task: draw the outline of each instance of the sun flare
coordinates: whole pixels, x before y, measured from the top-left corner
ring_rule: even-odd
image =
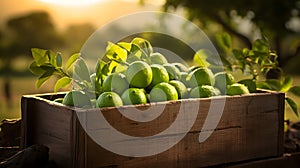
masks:
[[[78,6],[87,5],[91,5],[98,2],[105,1],[103,0],[39,0],[39,1],[48,3],[60,5],[67,6]]]

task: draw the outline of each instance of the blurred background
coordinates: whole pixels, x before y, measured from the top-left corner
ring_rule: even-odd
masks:
[[[294,85],[300,85],[300,0],[248,0],[247,2],[238,0],[224,1],[226,0],[212,0],[208,1],[202,0],[21,0],[0,0],[0,116],[0,120],[7,118],[20,118],[20,103],[22,95],[38,93],[53,92],[54,81],[45,84],[39,90],[35,86],[36,76],[34,76],[28,71],[28,67],[32,61],[30,49],[35,47],[53,50],[55,52],[61,52],[65,59],[72,54],[80,51],[81,47],[90,35],[97,29],[103,25],[121,16],[141,11],[166,11],[180,15],[192,21],[202,29],[214,43],[216,34],[220,32],[227,32],[232,36],[234,48],[251,47],[251,43],[256,39],[265,36],[269,39],[272,49],[276,51],[279,57],[279,65],[289,74],[293,76],[294,80]],[[299,120],[287,107],[286,118],[293,120]],[[126,31],[121,27],[116,27],[111,33],[119,31]],[[186,30],[182,26],[183,31],[189,37],[194,34]],[[296,102],[300,105],[300,99],[295,97]],[[191,55],[183,59],[193,59]],[[163,19],[160,25],[152,25],[155,26],[163,26]],[[150,37],[155,42],[155,37]]]

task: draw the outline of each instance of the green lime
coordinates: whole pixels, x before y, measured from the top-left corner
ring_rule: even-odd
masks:
[[[156,102],[172,100],[178,100],[178,94],[175,87],[170,84],[166,83],[162,82],[164,83],[160,83],[154,86],[152,90],[150,92],[150,102]]]
[[[167,63],[167,64],[162,65],[164,66],[164,67],[167,71],[169,75],[169,79],[172,80],[178,80],[180,77],[180,72],[179,70],[175,65]]]
[[[228,85],[231,85],[235,83],[235,81],[234,77],[230,74],[225,72],[219,72],[215,74],[215,84],[214,86],[220,90],[222,94],[226,94],[226,90]]]
[[[183,83],[184,83],[185,86],[189,87],[189,82],[187,81],[188,73],[186,72],[180,72],[180,79],[179,80]]]
[[[164,82],[169,82],[169,76],[167,70],[161,65],[157,64],[153,64],[149,67],[151,67],[152,73],[152,81],[150,85],[151,88],[155,86],[156,84]]]
[[[155,53],[151,53],[150,55],[150,59],[152,64],[158,64],[162,65],[168,63],[167,59],[160,53],[156,52]]]
[[[82,91],[73,90],[73,91],[68,92],[64,97],[64,98],[62,103],[65,105],[79,107],[91,107],[91,104],[89,96]]]
[[[142,61],[136,61],[132,63],[131,63],[128,68],[126,72],[126,78],[130,85],[130,86],[138,88],[146,88],[151,83],[152,79],[152,71],[150,66],[146,63]]]
[[[175,87],[176,90],[178,94],[178,98],[180,99],[185,98],[187,98],[188,95],[186,94],[188,93],[187,90],[187,89],[183,82],[176,80],[173,80],[169,81],[169,83],[170,84]]]
[[[180,71],[181,72],[188,72],[189,70],[189,68],[183,64],[178,62],[174,63],[170,63],[176,66],[176,69],[177,67]]]
[[[227,88],[227,95],[238,95],[245,94],[249,94],[249,91],[247,87],[243,84],[236,83],[231,85]]]
[[[209,85],[213,86],[215,82],[215,79],[213,74],[211,70],[207,68],[203,67],[201,67],[196,69],[190,73],[189,74],[187,78],[187,79],[189,82],[191,88],[194,88],[198,86],[205,85]]]
[[[121,97],[123,101],[124,105],[139,104],[143,104],[147,103],[147,98],[145,92],[145,90],[144,89],[136,88],[130,88],[126,90],[125,91],[122,95]]]
[[[103,92],[98,98],[96,102],[96,107],[106,107],[119,106],[123,106],[123,104],[122,100],[118,94],[114,92]]]
[[[206,98],[214,96],[216,96],[220,95],[220,91],[216,88],[212,86],[208,85],[202,85],[197,87],[196,87],[191,90],[190,95],[191,98]]]
[[[129,89],[129,85],[124,74],[118,73],[113,73],[109,75],[108,75],[103,82],[102,88],[104,92],[108,92],[111,91],[117,93],[121,95],[128,87]]]

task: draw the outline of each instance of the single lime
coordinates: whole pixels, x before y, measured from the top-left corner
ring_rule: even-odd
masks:
[[[104,92],[108,92],[111,91],[119,94],[120,96],[128,87],[129,89],[129,84],[126,79],[125,75],[120,73],[113,73],[109,75],[108,75],[103,82],[102,88]]]
[[[123,106],[123,104],[122,100],[118,94],[114,92],[103,92],[98,98],[96,102],[96,107],[106,107],[119,106]]]
[[[150,88],[154,87],[156,84],[164,82],[169,82],[169,75],[167,71],[162,65],[157,64],[153,64],[149,67],[151,67],[152,73],[152,81],[150,85]]]
[[[150,59],[152,64],[158,64],[162,65],[168,63],[167,59],[160,53],[156,52],[155,53],[151,53],[150,55]]]
[[[202,85],[197,87],[196,87],[191,90],[190,95],[191,98],[206,98],[214,96],[217,96],[221,94],[219,90],[216,88],[212,86],[208,85]]]
[[[187,78],[187,79],[189,82],[191,88],[194,88],[198,86],[205,85],[209,85],[213,86],[215,82],[215,79],[213,74],[211,70],[207,68],[203,67],[201,67],[196,69],[190,73],[189,74]]]
[[[170,84],[166,83],[162,82],[164,83],[160,83],[154,86],[152,90],[150,92],[150,102],[156,102],[172,100],[178,100],[178,94],[175,87]]]
[[[130,85],[130,86],[138,88],[146,88],[152,81],[152,71],[150,66],[146,63],[142,61],[136,61],[132,63],[131,63],[128,68],[126,72],[126,78]]]
[[[187,87],[189,87],[189,82],[187,81],[188,73],[186,72],[180,72],[180,76],[179,80],[183,83],[185,83],[183,84]]]
[[[222,94],[226,94],[226,90],[228,85],[231,85],[235,83],[235,81],[234,77],[230,74],[226,72],[219,72],[215,74],[215,84],[214,86],[220,90]]]
[[[79,107],[91,107],[91,104],[89,96],[82,91],[73,90],[73,91],[68,92],[64,97],[64,98],[62,103],[65,105]]]
[[[172,80],[168,82],[170,83],[168,84],[170,84],[175,87],[176,90],[178,94],[178,98],[180,99],[189,97],[188,96],[187,91],[187,89],[183,82],[176,80]]]
[[[169,63],[163,65],[164,67],[167,71],[169,75],[169,79],[172,80],[178,80],[180,77],[180,72],[178,68],[174,65]]]
[[[144,89],[136,88],[130,88],[126,90],[125,90],[121,97],[123,101],[124,106],[125,105],[138,104],[143,104],[147,103],[147,98],[145,92],[145,90]]]
[[[236,83],[231,85],[227,88],[227,95],[238,95],[245,94],[249,94],[249,90],[248,89],[244,84]]]

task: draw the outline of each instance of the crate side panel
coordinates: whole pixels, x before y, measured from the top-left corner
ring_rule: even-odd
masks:
[[[51,160],[52,158],[56,163],[62,167],[72,167],[72,143],[73,139],[72,134],[72,110],[58,106],[52,104],[46,101],[42,101],[33,97],[27,98],[26,105],[27,109],[26,110],[27,125],[25,125],[28,133],[27,138],[29,138],[27,145],[27,147],[34,144],[43,144],[49,147],[50,149],[49,155]]]
[[[214,165],[229,162],[234,162],[280,155],[277,150],[278,146],[278,131],[279,127],[278,122],[279,120],[278,95],[268,94],[260,96],[245,96],[230,98],[226,101],[226,105],[222,116],[221,121],[209,139],[202,143],[198,142],[199,133],[207,131],[201,129],[206,118],[211,101],[202,101],[196,122],[188,135],[178,144],[169,150],[155,156],[140,158],[132,158],[120,156],[107,151],[88,138],[87,147],[87,158],[89,167],[121,166],[131,167],[142,166],[151,167],[159,165],[180,167],[189,164],[191,165],[204,166]],[[126,118],[118,118],[118,122],[112,124],[121,124],[124,128],[128,124],[132,127]],[[174,115],[170,113],[159,120],[174,121]],[[174,104],[168,109],[176,109],[180,104]],[[135,130],[138,131],[145,131],[144,127]],[[156,124],[150,129],[155,129]],[[165,126],[169,125],[162,123]],[[109,111],[115,113],[115,111]]]

